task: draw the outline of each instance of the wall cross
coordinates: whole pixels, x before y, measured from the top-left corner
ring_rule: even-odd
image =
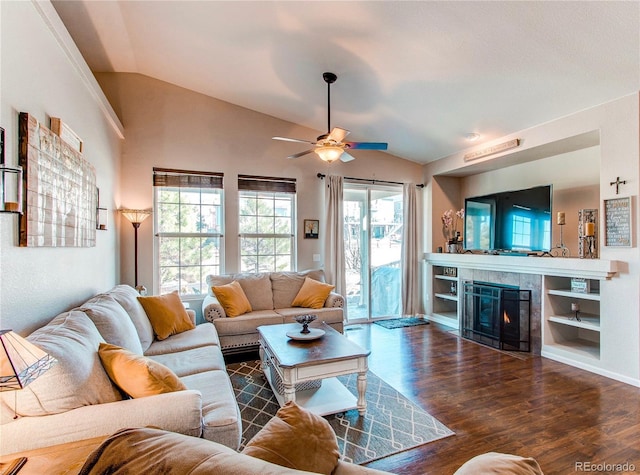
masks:
[[[625,181],[621,181],[619,176],[618,178],[617,176],[616,181],[610,182],[610,186],[616,185],[616,195],[620,194],[619,193],[619,186],[622,184],[626,184],[626,179]]]

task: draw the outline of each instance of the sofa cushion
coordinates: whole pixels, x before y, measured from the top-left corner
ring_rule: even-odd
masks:
[[[344,318],[343,309],[341,308],[328,308],[314,309],[311,313],[308,308],[296,307],[281,309],[275,309],[279,314],[283,316],[283,323],[296,323],[295,317],[300,315],[311,314],[315,315],[319,318],[310,326],[317,326],[324,322],[328,324],[333,324],[342,323]]]
[[[291,307],[294,299],[302,287],[306,276],[320,282],[325,282],[324,272],[320,269],[300,272],[274,272],[270,274],[273,296],[273,308],[286,308]]]
[[[295,402],[289,402],[279,409],[275,416],[248,442],[242,453],[293,469],[310,471],[330,475],[338,463],[340,454],[335,433],[328,422],[323,418],[298,406]]]
[[[29,341],[58,360],[57,364],[22,390],[2,393],[3,402],[13,409],[15,396],[17,403],[17,414],[24,416],[38,416],[61,413],[87,405],[115,402],[122,399],[120,392],[111,382],[100,361],[98,351],[99,344],[104,341],[94,324],[85,313],[78,311],[70,311],[59,315],[50,322],[27,337]]]
[[[138,296],[137,298],[142,305],[150,321],[158,340],[163,340],[174,334],[177,334],[195,328],[194,324],[187,313],[181,301],[177,291],[171,293],[158,296]]]
[[[317,281],[308,277],[306,277],[300,290],[292,302],[292,306],[297,307],[303,307],[315,309],[319,309],[323,307],[326,300],[329,294],[335,287],[335,286]]]
[[[80,475],[95,475],[109,473],[127,474],[202,475],[219,474],[248,475],[263,474],[267,475],[304,474],[299,472],[267,463],[261,460],[237,453],[228,447],[210,441],[152,428],[123,429],[111,436],[89,455],[80,471]]]
[[[135,354],[121,347],[101,342],[98,352],[104,368],[112,381],[122,390],[131,397],[137,398],[183,390],[187,388],[171,369],[149,358]]]
[[[283,323],[283,317],[274,311],[265,310],[261,311],[255,311],[233,318],[227,318],[217,319],[213,322],[220,337],[231,335],[237,335],[251,333],[257,333],[257,326],[264,325],[279,324]]]
[[[253,310],[268,310],[273,309],[273,298],[271,281],[268,273],[258,273],[256,274],[242,273],[237,274],[223,275],[209,275],[206,279],[210,289],[214,286],[218,286],[225,285],[235,280],[239,282]],[[210,290],[210,295],[214,295],[212,290]]]
[[[219,347],[211,345],[187,350],[180,352],[176,352],[151,356],[149,358],[171,369],[176,375],[180,377],[201,372],[220,369],[225,369],[225,362]]]
[[[453,475],[471,475],[484,474],[507,475],[543,475],[541,468],[535,459],[522,457],[514,455],[491,452],[474,457],[463,464]]]
[[[213,324],[209,322],[196,325],[194,329],[179,333],[161,341],[156,339],[145,352],[145,356],[149,356],[179,352],[195,348],[214,345],[219,346],[219,337]]]
[[[239,282],[234,280],[233,282],[224,285],[212,287],[212,291],[224,309],[228,317],[235,317],[252,311],[252,308]]]
[[[154,332],[150,322],[144,309],[137,298],[140,294],[132,287],[128,285],[118,285],[106,293],[111,296],[122,306],[129,316],[133,323],[137,332],[143,352],[147,350],[154,341]]]
[[[182,381],[188,388],[200,391],[202,396],[203,437],[217,442],[237,450],[241,441],[242,425],[241,416],[230,379],[225,369],[204,372],[182,377]]]
[[[76,309],[84,312],[91,319],[106,342],[118,346],[125,348],[137,354],[142,355],[143,351],[138,334],[131,319],[124,309],[112,296],[105,294],[99,294],[87,301],[80,307]]]

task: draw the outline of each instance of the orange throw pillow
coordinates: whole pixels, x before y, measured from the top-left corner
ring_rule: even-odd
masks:
[[[145,311],[158,340],[163,340],[174,334],[176,334],[196,328],[194,324],[187,313],[177,291],[171,293],[159,296],[141,296],[137,297]]]
[[[212,291],[224,309],[228,317],[235,317],[252,311],[252,308],[239,282],[234,280],[234,281],[228,284],[220,286],[213,286]]]
[[[330,293],[335,287],[335,286],[317,281],[305,276],[305,280],[300,290],[292,302],[292,306],[297,307],[302,307],[316,309],[323,308],[325,302]]]
[[[109,377],[120,389],[133,398],[137,398],[187,389],[171,369],[153,360],[117,346],[105,343],[100,343],[98,351],[102,364]]]
[[[279,409],[275,416],[248,442],[241,453],[292,469],[324,474],[332,474],[339,461],[339,450],[336,436],[331,426],[324,418],[298,406],[295,402],[289,402]]]

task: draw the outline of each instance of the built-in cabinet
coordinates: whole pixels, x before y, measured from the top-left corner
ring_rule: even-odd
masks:
[[[572,358],[576,358],[586,362],[595,362],[600,360],[600,281],[596,279],[584,279],[585,291],[576,291],[571,288],[571,277],[544,276],[544,317],[546,321],[544,325],[543,343],[546,354],[553,353]]]
[[[457,329],[459,326],[459,298],[458,294],[459,286],[459,281],[456,267],[446,266],[432,266],[432,287],[433,293],[432,308],[429,317],[432,320],[452,327]]]
[[[542,280],[541,288],[533,293],[535,301],[531,304],[538,309],[532,316],[532,328],[536,328],[538,341],[537,352],[548,358],[635,385],[640,386],[640,379],[636,373],[638,349],[634,339],[624,337],[637,328],[631,312],[624,313],[624,296],[627,283],[618,271],[626,265],[615,260],[541,257],[523,257],[468,254],[425,253],[425,260],[428,273],[425,300],[427,318],[459,329],[461,311],[462,277],[467,280],[470,274],[483,276],[480,280],[487,280],[494,272],[519,274],[522,281],[535,281],[530,278],[526,279],[526,274],[540,276]],[[583,286],[588,287],[587,291],[578,291],[575,285],[572,291],[572,281],[576,278],[584,279]],[[446,274],[445,268],[457,268],[455,277]],[[455,293],[450,289],[453,282],[456,289]],[[633,302],[628,302],[628,306],[633,308]]]

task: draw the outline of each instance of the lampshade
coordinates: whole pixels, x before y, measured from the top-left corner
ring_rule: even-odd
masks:
[[[123,209],[118,210],[133,224],[140,224],[148,217],[152,214],[152,210],[145,210]]]
[[[340,158],[343,152],[343,148],[337,146],[327,145],[323,145],[325,146],[317,147],[314,151],[322,160],[330,163]]]
[[[9,391],[22,389],[32,382],[53,366],[58,361],[11,330],[0,330],[0,391]]]

